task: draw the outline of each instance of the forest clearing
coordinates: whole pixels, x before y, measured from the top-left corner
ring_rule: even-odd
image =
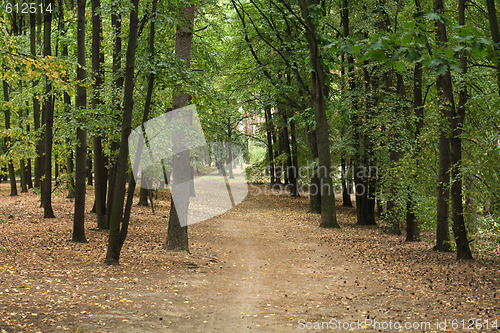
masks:
[[[402,330],[418,332],[436,330],[436,320],[448,320],[447,332],[492,332],[496,329],[451,329],[451,321],[474,320],[493,323],[500,315],[500,263],[497,253],[483,253],[474,261],[456,261],[452,252],[444,255],[432,250],[432,234],[423,234],[424,242],[406,242],[379,229],[357,227],[355,221],[355,208],[341,207],[341,201],[337,200],[338,216],[342,229],[318,229],[315,214],[307,213],[307,198],[294,198],[284,194],[266,195],[257,193],[256,186],[240,206],[222,215],[190,227],[190,253],[162,250],[166,235],[168,203],[166,196],[159,200],[155,214],[147,206],[135,209],[120,266],[103,266],[107,234],[89,227],[87,243],[71,243],[71,201],[59,193],[54,197],[59,217],[48,223],[41,218],[38,197],[32,194],[10,197],[0,203],[2,253],[0,259],[0,327],[8,332],[174,332],[299,332],[299,320],[318,322],[336,320],[352,322],[369,318],[384,322],[432,323],[432,330]],[[90,224],[96,224],[95,215],[89,213]],[[0,195],[6,195],[7,187],[2,184]],[[355,331],[378,332],[369,328]]]

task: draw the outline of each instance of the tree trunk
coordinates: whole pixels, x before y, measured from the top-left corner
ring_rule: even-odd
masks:
[[[180,21],[177,25],[176,35],[175,54],[177,58],[184,61],[186,68],[190,69],[191,49],[193,33],[194,15],[195,5],[191,5],[183,8]],[[171,199],[171,204],[168,228],[167,235],[167,239],[164,248],[168,250],[189,251],[188,238],[188,233],[187,226],[181,226],[175,205],[173,199]],[[178,157],[174,157],[173,178],[171,183],[175,184],[183,181],[183,171],[175,164],[186,165],[189,163],[189,152],[181,152]],[[189,102],[192,96],[182,93],[177,93],[173,98],[173,110],[186,106]]]
[[[114,47],[112,59],[112,70],[114,83],[114,87],[112,97],[112,103],[115,108],[120,108],[120,98],[119,94],[122,90],[124,81],[124,77],[121,73],[121,55],[122,51],[121,28],[121,16],[118,2],[114,1],[112,5],[111,23],[113,28],[114,43]],[[117,164],[116,157],[112,155],[109,160],[109,177],[106,213],[106,228],[109,230],[111,214],[111,207],[113,200],[115,185]],[[113,138],[110,146],[113,153],[119,150],[119,144]],[[121,120],[116,118],[114,120],[118,122]]]
[[[34,184],[35,187],[40,187],[41,167],[40,163],[41,149],[40,147],[41,143],[38,137],[35,142],[36,148],[36,155],[34,164],[34,171],[35,175]],[[30,16],[30,53],[33,58],[36,58],[36,14],[32,13]],[[33,108],[34,128],[35,132],[39,130],[40,126],[40,104],[38,99],[35,94],[32,99],[33,104]],[[33,88],[38,84],[35,80],[32,84]]]
[[[413,156],[416,164],[415,169],[411,171],[411,184],[409,187],[409,192],[407,200],[406,215],[406,241],[420,241],[420,235],[418,222],[416,218],[416,204],[414,191],[417,184],[417,171],[419,167],[418,157],[420,152],[420,133],[423,126],[423,111],[422,86],[422,63],[416,63],[414,70],[414,104],[413,102],[414,110],[414,114],[417,120],[416,121],[414,137],[417,142]],[[422,15],[420,9],[418,15]]]
[[[414,149],[413,158],[415,162],[414,169],[411,170],[410,184],[408,188],[408,195],[406,205],[406,241],[420,241],[420,232],[418,222],[416,218],[416,209],[415,190],[417,186],[417,171],[419,168],[419,157],[421,148],[420,139],[420,134],[423,126],[424,114],[424,110],[422,88],[423,75],[422,64],[418,62],[414,66],[413,84],[414,82],[413,92],[414,98],[413,103],[414,115],[416,119],[414,127],[414,136],[416,144]],[[415,0],[416,13],[414,15],[415,20],[420,23],[422,20],[424,14],[419,0]]]
[[[44,173],[45,177],[42,192],[43,199],[42,199],[44,210],[44,218],[53,218],[55,217],[53,212],[51,199],[52,185],[52,157],[53,133],[54,99],[52,91],[52,85],[47,76],[46,79],[45,91],[46,97],[43,104],[43,111],[45,115],[45,141]],[[44,11],[44,56],[51,56],[51,33],[52,13],[48,11]],[[54,0],[45,0],[45,6],[50,6],[54,8]]]
[[[452,136],[450,141],[451,145],[451,175],[452,179],[451,192],[451,202],[453,226],[452,227],[457,249],[457,259],[472,259],[472,257],[464,219],[462,186],[463,182],[462,171],[462,144],[461,135],[466,112],[467,96],[467,87],[465,82],[459,92],[459,101],[456,113],[452,114]],[[459,26],[465,26],[465,14],[466,0],[459,0],[458,10],[459,14]],[[464,75],[467,75],[467,55],[463,51],[460,60],[460,66]]]
[[[292,163],[291,171],[292,186],[292,190],[291,195],[295,197],[300,197],[299,190],[299,186],[298,181],[299,176],[298,153],[298,149],[296,137],[296,133],[295,120],[292,118],[290,121],[291,143]]]
[[[73,226],[73,233],[72,242],[86,242],[85,233],[84,222],[86,191],[86,155],[87,151],[86,132],[82,127],[77,127],[77,134],[76,160],[75,183],[75,200]],[[87,105],[87,94],[86,87],[82,84],[86,77],[85,64],[85,0],[77,0],[78,9],[77,32],[77,56],[78,60],[77,77],[77,95],[76,100],[77,112],[85,110]],[[79,117],[80,122],[84,122],[83,117]]]
[[[486,0],[487,4],[488,15],[490,28],[491,33],[497,55],[496,61],[497,61],[496,67],[497,73],[497,78],[498,92],[500,95],[500,56],[498,56],[500,49],[500,34],[497,16],[497,12],[495,6],[495,0]]]
[[[103,103],[99,93],[103,82],[102,67],[103,56],[101,52],[101,38],[102,30],[101,7],[100,0],[92,0],[92,61],[93,83],[92,108],[99,111],[99,106]],[[94,167],[95,185],[94,189],[95,195],[95,204],[97,220],[97,228],[101,230],[106,229],[105,213],[106,205],[106,184],[104,160],[104,156],[102,148],[102,137],[98,133],[93,139],[94,161]]]
[[[21,193],[25,193],[28,192],[26,175],[27,177],[26,168],[26,162],[24,158],[20,160],[20,167],[19,171],[21,183]],[[24,118],[23,107],[21,107],[19,111],[19,122],[21,130],[23,134],[27,134],[28,133],[24,131],[24,124],[25,120]],[[23,84],[21,80],[20,85],[21,93],[22,95],[22,88]],[[28,110],[27,113],[29,112]]]
[[[437,83],[438,95],[442,101],[440,106],[441,118],[441,124],[439,142],[439,161],[438,180],[437,203],[437,219],[436,242],[434,249],[440,251],[447,252],[451,251],[448,220],[449,216],[450,176],[449,170],[451,166],[450,155],[450,118],[455,108],[453,95],[451,74],[448,66],[445,74],[438,76]],[[436,20],[436,28],[439,45],[445,45],[447,42],[447,35],[446,28],[443,22]],[[435,12],[440,15],[444,15],[444,5],[443,0],[435,0]]]
[[[10,195],[12,196],[16,196],[18,195],[14,168],[12,160],[9,160],[8,165],[8,170],[11,190]],[[5,128],[10,130],[11,122],[10,118],[11,114],[10,107],[7,107],[4,112],[5,116]],[[9,93],[9,86],[6,81],[3,81],[3,95],[5,103],[10,101]],[[10,150],[10,138],[5,138],[6,151]]]
[[[135,61],[138,27],[138,10],[139,0],[132,0],[133,6],[130,16],[129,41],[127,48],[125,75],[125,82],[123,106],[123,115],[120,148],[117,165],[113,195],[110,214],[110,222],[108,247],[105,262],[107,264],[118,264],[121,250],[121,223],[123,215],[126,175],[128,167],[128,137],[131,133],[132,117],[134,100],[133,99]]]
[[[272,121],[271,110],[270,106],[266,105],[264,110],[265,116],[266,133],[267,143],[268,156],[269,162],[270,183],[271,187],[275,182],[275,168],[274,163],[273,142],[272,138],[273,134],[273,127],[271,121]]]
[[[312,172],[312,176],[310,181],[309,194],[309,201],[310,213],[321,214],[321,197],[319,189],[320,187],[319,178],[317,174],[317,168],[313,168]],[[318,158],[318,152],[316,136],[316,130],[310,131],[306,131],[306,135],[311,152],[311,156],[314,161]]]
[[[319,1],[299,0],[302,16],[307,26],[306,31],[309,47],[310,55],[312,104],[313,104],[316,123],[316,130],[318,153],[318,175],[320,179],[321,207],[321,220],[320,227],[329,228],[339,228],[336,217],[335,196],[331,175],[330,146],[328,128],[328,123],[326,115],[324,96],[325,96],[324,88],[324,75],[316,32],[316,23],[314,23],[309,12],[311,5],[319,5]]]
[[[90,149],[86,152],[86,173],[87,185],[89,186],[93,186],[93,172],[92,174],[93,162],[91,156],[92,153]],[[93,212],[95,212],[95,206],[94,204]]]
[[[341,161],[342,183],[342,187],[343,205],[345,207],[353,207],[351,199],[350,180],[347,175],[348,174],[348,170],[350,170],[350,165],[348,169],[346,167],[346,162],[344,158],[342,158]]]
[[[155,75],[153,71],[149,73],[148,81],[147,94],[146,96],[142,121],[143,124],[149,120],[149,115],[150,111],[154,85]],[[138,205],[141,206],[149,206],[148,200],[151,195],[151,189],[148,183],[150,181],[142,174],[141,179],[142,185],[140,191],[140,199]],[[155,51],[154,47],[155,27],[155,21],[152,19],[150,27],[149,43],[150,61],[153,62]],[[153,0],[153,14],[157,13],[156,12],[157,0]],[[125,216],[127,216],[127,207],[125,210]],[[134,188],[135,186],[135,178],[134,180]],[[129,184],[129,188],[130,188],[132,184]],[[146,132],[143,127],[143,132]],[[128,203],[128,197],[127,199],[127,205]]]

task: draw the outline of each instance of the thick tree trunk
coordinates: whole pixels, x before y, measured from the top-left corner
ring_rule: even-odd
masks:
[[[311,18],[311,13],[309,11],[312,5],[319,5],[319,1],[299,0],[302,16],[307,26],[306,31],[309,46],[310,56],[312,104],[313,104],[316,123],[316,130],[318,153],[318,174],[320,181],[321,205],[321,220],[320,227],[329,228],[339,228],[336,217],[335,196],[335,191],[333,187],[331,175],[330,144],[329,140],[328,121],[326,115],[324,96],[325,96],[324,75],[321,59],[316,31],[316,25]]]
[[[450,118],[454,111],[455,107],[453,95],[451,74],[448,66],[446,73],[438,76],[437,83],[438,95],[442,101],[440,106],[441,118],[441,125],[439,141],[439,161],[438,180],[437,203],[437,219],[436,242],[434,249],[445,252],[451,251],[448,220],[449,216],[450,182],[450,169],[451,165],[450,156]],[[447,35],[446,28],[443,22],[436,20],[436,26],[437,36],[439,44],[444,45],[447,43]],[[440,15],[444,14],[444,5],[443,0],[435,0],[435,12]]]
[[[459,101],[456,113],[452,114],[452,120],[451,154],[451,175],[452,179],[451,192],[451,200],[453,227],[452,227],[457,249],[457,259],[472,259],[472,254],[470,248],[464,219],[462,186],[463,182],[462,169],[462,146],[461,135],[466,113],[467,95],[467,87],[465,82],[459,93]],[[465,26],[465,14],[466,0],[459,0],[458,10],[459,14],[459,26]],[[467,73],[467,54],[463,52],[460,59],[460,66],[464,75]]]
[[[110,214],[110,229],[107,253],[105,263],[110,264],[118,264],[121,250],[121,223],[123,215],[126,175],[128,167],[128,137],[131,132],[132,118],[134,99],[133,101],[134,79],[135,61],[138,27],[138,10],[139,0],[132,0],[133,8],[130,14],[129,43],[128,41],[125,74],[125,80],[122,127],[121,135],[120,148],[117,164],[114,189]]]
[[[177,58],[183,60],[186,67],[190,69],[191,49],[193,33],[194,15],[195,5],[191,5],[184,8],[182,12],[181,19],[177,26],[176,36],[175,53]],[[173,199],[171,199],[171,205],[168,228],[167,235],[167,239],[164,248],[168,250],[189,251],[188,240],[188,233],[187,226],[181,226],[177,211]],[[189,152],[183,152],[174,157],[173,175],[172,183],[175,184],[183,181],[185,171],[180,166],[189,164]],[[183,93],[177,93],[173,98],[173,110],[186,106],[192,97]]]
[[[102,21],[100,12],[101,8],[100,0],[92,0],[92,59],[93,83],[92,107],[95,111],[102,103],[100,95],[100,90],[103,82],[102,63],[104,59],[101,48]],[[105,220],[106,198],[106,180],[105,173],[104,156],[102,148],[102,138],[100,134],[93,138],[94,162],[94,167],[95,185],[94,189],[95,197],[95,210],[97,218],[97,228],[101,230],[108,228]]]
[[[43,111],[45,115],[45,127],[44,144],[45,148],[44,167],[44,173],[45,177],[42,189],[42,199],[44,210],[44,218],[53,218],[55,217],[53,212],[51,199],[52,185],[52,157],[53,133],[54,99],[52,92],[52,85],[47,76],[46,80],[45,91],[46,97],[43,104]],[[44,56],[51,56],[51,33],[52,13],[47,10],[44,14]],[[54,0],[45,0],[45,6],[50,6],[54,8]]]
[[[86,136],[86,131],[81,127],[77,127],[77,134],[76,160],[75,183],[75,200],[73,226],[73,233],[72,242],[86,242],[85,233],[84,222],[86,191],[86,155],[87,151]],[[86,87],[82,84],[86,77],[85,64],[85,0],[77,0],[78,9],[77,34],[77,56],[78,60],[77,77],[77,90],[76,105],[79,110],[85,110],[87,105],[87,94]],[[85,121],[80,118],[80,121]]]

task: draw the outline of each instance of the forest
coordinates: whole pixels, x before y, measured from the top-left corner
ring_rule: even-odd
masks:
[[[0,54],[2,90],[0,109],[0,332],[234,332],[254,330],[263,332],[316,331],[492,332],[500,330],[500,4],[495,0],[141,0],[0,0]],[[173,121],[184,113],[183,123]]]

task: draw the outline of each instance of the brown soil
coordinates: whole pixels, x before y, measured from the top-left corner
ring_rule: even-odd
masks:
[[[9,198],[6,184],[1,184],[0,191],[0,332],[295,332],[314,332],[323,330],[363,332],[392,332],[398,323],[421,326],[414,329],[403,328],[399,331],[493,332],[496,319],[500,327],[500,263],[498,257],[477,254],[474,262],[457,262],[453,253],[435,253],[428,242],[407,243],[402,236],[389,235],[374,227],[355,226],[355,210],[337,205],[337,214],[342,230],[320,229],[318,216],[307,213],[307,198],[257,194],[256,189],[236,208],[220,216],[189,227],[191,254],[162,251],[167,225],[168,204],[162,197],[154,214],[149,208],[134,206],[129,235],[118,267],[103,265],[107,238],[106,232],[87,229],[87,244],[70,243],[71,236],[73,203],[62,194],[53,196],[56,219],[44,220],[37,196],[31,193]],[[363,329],[354,324],[350,329],[334,329],[338,319],[344,325],[367,320],[376,321],[380,326]],[[95,228],[95,215],[87,214],[88,228]],[[476,320],[484,327],[473,330],[468,320]],[[436,320],[442,324],[447,319],[446,330],[437,330]],[[93,202],[90,198],[86,206],[89,212]]]

